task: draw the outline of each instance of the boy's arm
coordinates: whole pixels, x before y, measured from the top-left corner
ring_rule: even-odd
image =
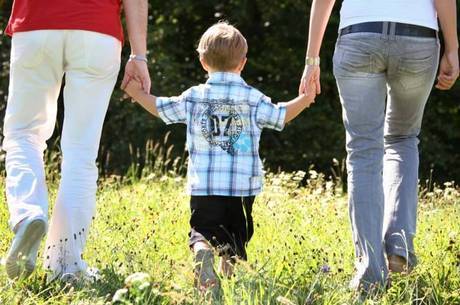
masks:
[[[255,116],[257,125],[261,129],[268,128],[280,131],[284,128],[285,124],[289,122],[299,115],[302,111],[313,103],[315,98],[315,90],[311,85],[306,94],[303,94],[288,102],[273,104],[270,98],[263,95],[257,107]]]
[[[288,102],[284,103],[285,109],[286,107],[285,123],[289,122],[298,116],[304,109],[309,107],[311,104],[315,102],[314,97],[315,99],[315,94],[310,91],[310,94],[301,95],[292,100]]]
[[[153,115],[157,117],[160,117],[157,109],[156,102],[156,97],[150,94],[145,93],[142,88],[141,84],[138,82],[133,80],[128,83],[124,90],[125,90],[128,95],[145,109]]]

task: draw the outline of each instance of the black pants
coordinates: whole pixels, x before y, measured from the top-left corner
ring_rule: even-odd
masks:
[[[217,249],[220,255],[238,256],[240,259],[247,260],[246,247],[254,232],[252,215],[252,206],[256,196],[246,197],[212,196],[191,196],[191,216],[190,223],[191,227],[189,245],[191,248],[196,243],[201,241],[208,242]]]

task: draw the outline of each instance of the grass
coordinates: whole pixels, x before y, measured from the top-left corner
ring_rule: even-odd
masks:
[[[47,284],[40,264],[31,278],[13,283],[8,281],[4,270],[0,270],[0,304],[109,304],[116,300],[118,304],[203,304],[208,303],[193,289],[192,258],[187,246],[189,213],[188,198],[183,192],[184,178],[152,174],[138,180],[122,181],[116,177],[102,180],[98,197],[98,213],[92,228],[85,255],[88,263],[102,270],[102,280],[90,287],[63,287],[57,283]],[[305,173],[268,175],[264,192],[257,198],[254,211],[255,235],[248,248],[249,262],[238,265],[235,278],[223,281],[224,304],[303,304],[359,304],[357,297],[346,288],[353,272],[353,252],[346,199],[339,186],[313,171],[309,173],[306,187],[298,186]],[[435,187],[431,192],[421,191],[416,244],[420,263],[409,277],[394,277],[393,285],[388,291],[366,301],[366,304],[460,304],[460,190],[448,183],[441,189]],[[7,226],[8,213],[4,204],[0,210],[0,257],[6,254],[12,236]],[[51,186],[50,195],[54,199],[56,188]]]

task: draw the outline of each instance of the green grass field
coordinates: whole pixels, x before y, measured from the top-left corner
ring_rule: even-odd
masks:
[[[91,287],[66,288],[56,283],[47,284],[40,264],[32,277],[27,280],[14,283],[8,281],[4,270],[0,270],[0,304],[110,304],[116,298],[119,304],[207,304],[206,300],[199,296],[193,288],[192,257],[187,247],[189,210],[187,197],[184,193],[184,178],[150,176],[137,181],[102,180],[98,199],[98,213],[92,228],[85,256],[89,264],[102,270],[102,279]],[[322,175],[310,174],[308,187],[298,187],[303,173],[268,175],[265,191],[257,198],[254,212],[255,224],[255,235],[249,246],[249,262],[239,265],[234,278],[222,281],[224,300],[221,304],[329,304],[356,304],[358,299],[347,287],[353,271],[353,252],[346,199],[340,190],[340,186],[324,180]],[[393,285],[388,291],[366,301],[367,304],[460,304],[460,190],[448,184],[429,192],[421,192],[416,243],[420,263],[409,277],[393,277]],[[7,226],[8,213],[4,203],[0,209],[0,256],[5,255],[12,235]],[[136,272],[147,273],[150,278],[125,284],[125,278]],[[51,199],[55,197],[55,187],[50,190]]]

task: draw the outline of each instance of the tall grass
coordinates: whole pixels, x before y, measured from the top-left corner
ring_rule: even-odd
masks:
[[[31,279],[13,283],[8,281],[4,272],[0,271],[0,304],[184,304],[301,304],[362,304],[361,298],[347,288],[353,272],[353,252],[345,190],[343,162],[334,162],[334,174],[330,177],[311,169],[307,172],[267,172],[265,190],[257,199],[254,209],[255,235],[248,248],[249,260],[238,264],[235,276],[230,279],[222,279],[222,298],[213,300],[198,294],[193,286],[192,257],[187,245],[189,216],[188,197],[184,192],[186,156],[173,159],[167,137],[158,143],[149,140],[144,151],[131,149],[133,164],[126,176],[103,177],[100,182],[97,216],[93,225],[85,254],[89,265],[99,267],[103,278],[94,285],[71,288],[55,283],[47,284],[40,264]],[[393,276],[391,288],[364,302],[368,304],[408,304],[421,305],[460,304],[460,189],[452,181],[442,185],[430,184],[420,189],[419,224],[416,242],[420,263],[409,276]],[[58,178],[59,154],[47,155],[51,203],[55,197]],[[7,209],[3,206],[0,210],[0,255],[6,253],[12,234],[7,227]],[[0,179],[0,187],[4,187],[4,181]]]

